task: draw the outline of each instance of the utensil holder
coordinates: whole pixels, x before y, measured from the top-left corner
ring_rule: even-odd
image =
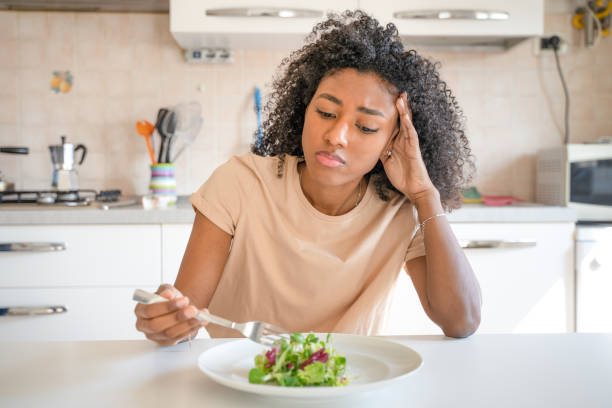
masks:
[[[175,167],[173,163],[160,163],[155,165],[151,165],[151,177],[149,187],[151,196],[155,198],[159,205],[161,207],[175,204],[177,199],[175,171]]]

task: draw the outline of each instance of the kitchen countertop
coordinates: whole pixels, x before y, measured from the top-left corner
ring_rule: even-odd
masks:
[[[34,342],[2,342],[0,349],[0,406],[13,407],[54,406],[69,407],[145,407],[290,407],[444,407],[597,407],[612,406],[612,389],[608,386],[612,374],[612,334],[572,334],[510,334],[476,335],[460,340],[437,336],[398,336],[386,338],[413,348],[423,357],[423,364],[418,370],[394,385],[367,393],[351,395],[342,399],[316,403],[265,397],[233,390],[213,382],[197,368],[197,359],[200,353],[229,339],[203,339],[166,348],[159,347],[148,341]]]
[[[46,225],[69,224],[161,224],[192,223],[194,218],[194,211],[191,206],[188,196],[180,196],[175,207],[159,210],[144,210],[140,204],[106,210],[102,210],[95,203],[87,207],[69,207],[53,206],[4,204],[0,205],[0,225]],[[467,204],[458,210],[453,211],[448,217],[450,222],[458,223],[479,222],[510,222],[514,223],[529,222],[576,222],[576,215],[572,209],[565,207],[546,206],[537,204],[521,203],[516,203],[512,205],[500,207],[491,207],[480,204]]]

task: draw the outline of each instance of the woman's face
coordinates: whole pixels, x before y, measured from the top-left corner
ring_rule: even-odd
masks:
[[[354,69],[344,69],[322,79],[306,111],[302,137],[302,144],[309,175],[322,184],[330,186],[340,185],[360,178],[374,167],[390,139],[397,131],[398,114],[395,105],[396,96],[391,85],[387,84],[375,73],[362,73]]]

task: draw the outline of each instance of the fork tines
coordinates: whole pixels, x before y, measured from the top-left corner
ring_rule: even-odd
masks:
[[[261,343],[263,344],[271,346],[277,341],[283,339],[289,340],[290,336],[285,330],[275,326],[268,324],[263,325]]]

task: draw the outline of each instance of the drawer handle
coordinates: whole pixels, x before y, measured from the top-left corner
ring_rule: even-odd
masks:
[[[447,20],[478,20],[482,21],[491,20],[508,20],[510,16],[509,12],[504,11],[472,10],[450,9],[452,10],[429,10],[407,11],[401,11],[393,13],[393,17],[399,19],[424,19]]]
[[[479,249],[502,248],[517,248],[536,247],[536,241],[532,240],[459,240],[461,248],[468,249]]]
[[[267,7],[255,7],[251,8],[230,8],[210,9],[206,10],[206,16],[227,17],[268,17],[291,18],[320,17],[323,15],[324,12],[317,10],[289,8]]]
[[[14,307],[0,308],[0,316],[8,315],[15,316],[42,315],[51,315],[56,314],[63,313],[67,312],[67,307],[60,305],[52,305],[48,306],[20,306]]]
[[[0,243],[0,252],[45,252],[66,251],[66,243],[48,242],[14,242],[12,243]]]

